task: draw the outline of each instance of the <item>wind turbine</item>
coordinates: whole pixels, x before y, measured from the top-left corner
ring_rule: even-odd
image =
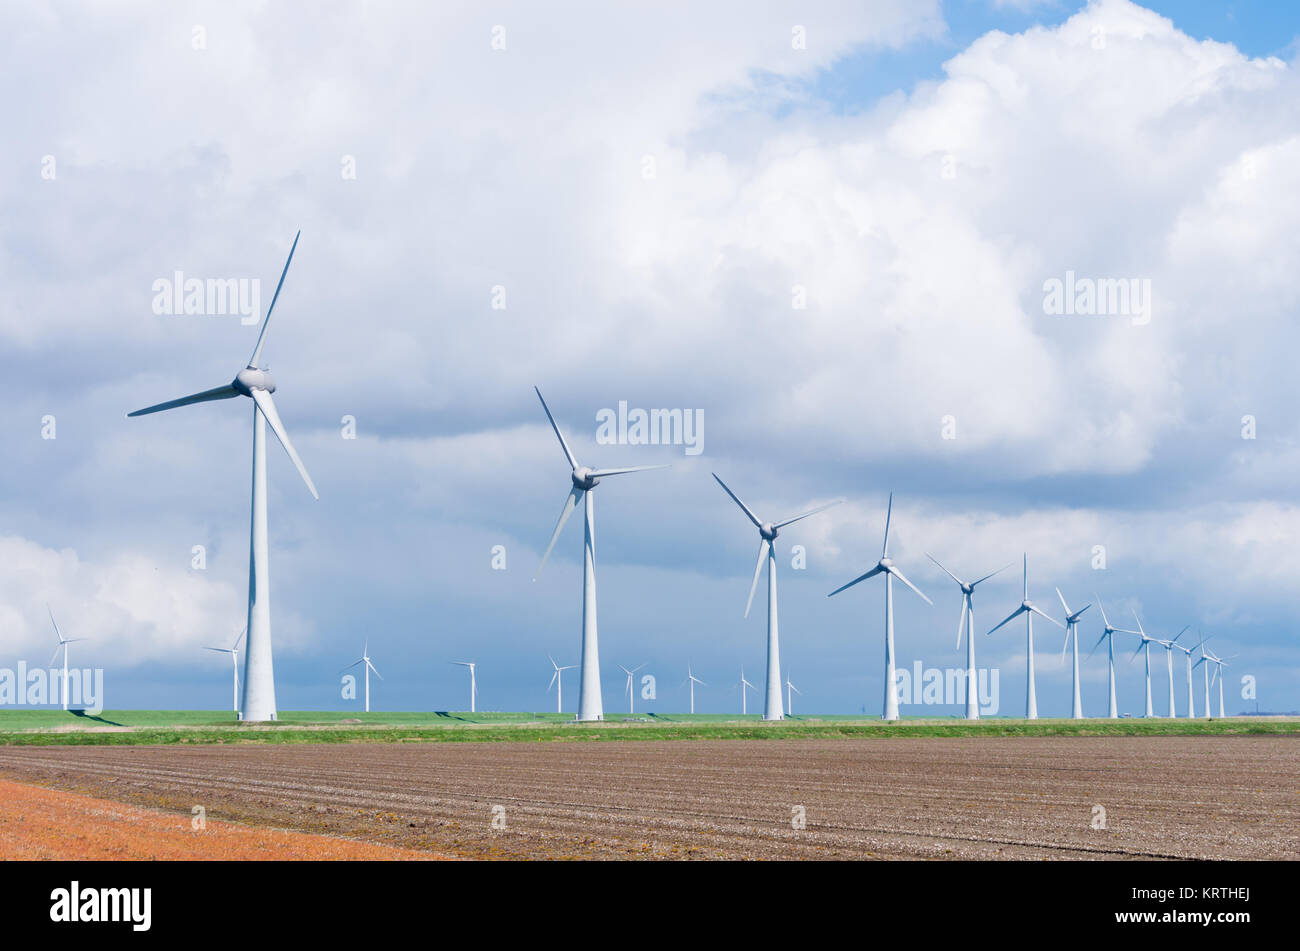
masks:
[[[703,686],[707,686],[707,684],[694,676],[688,664],[688,681],[690,685],[690,713],[694,715],[694,690],[697,683]]]
[[[372,671],[382,680],[382,677],[372,663],[368,653],[368,640],[363,645],[363,653],[361,657],[353,663],[342,669],[345,671],[360,664],[364,664],[365,686],[365,712],[369,714],[370,710],[369,695],[370,697],[369,682],[369,676]]]
[[[1208,638],[1203,638],[1199,644],[1189,648],[1180,644],[1170,644],[1184,653],[1186,665],[1186,676],[1189,700],[1187,718],[1196,718],[1195,709],[1193,679],[1193,666],[1192,657],[1194,652],[1203,645]]]
[[[1156,642],[1166,650],[1166,654],[1168,674],[1168,686],[1169,718],[1176,718],[1176,707],[1174,681],[1173,656],[1173,650],[1178,639],[1191,627],[1186,625],[1173,639],[1157,639]]]
[[[787,710],[791,716],[793,716],[792,707],[792,699],[791,692],[802,694],[792,683],[787,673],[786,685],[787,691]]]
[[[1134,609],[1133,613],[1138,625],[1139,630],[1135,632],[1125,632],[1140,638],[1140,642],[1130,660],[1135,659],[1138,653],[1145,652],[1145,711],[1144,718],[1154,718],[1151,684],[1150,643],[1155,639],[1146,634],[1142,626],[1140,619]]]
[[[272,397],[276,384],[270,373],[259,365],[271,316],[298,242],[296,235],[247,366],[238,372],[232,383],[127,413],[131,418],[201,402],[230,399],[240,395],[252,398],[255,407],[253,416],[252,481],[249,587],[247,624],[248,640],[245,662],[244,692],[241,717],[249,721],[277,720],[274,679],[269,600],[269,552],[267,514],[267,481],[265,452],[266,430],[268,424],[288,454],[313,497],[318,498],[318,493],[282,423]]]
[[[966,719],[979,719],[979,709],[976,677],[973,608],[973,594],[975,587],[1004,570],[1011,565],[1004,566],[974,582],[968,583],[961,580],[933,557],[927,553],[927,557],[959,585],[963,595],[956,646],[959,650],[964,628],[967,636]]]
[[[58,645],[52,655],[50,664],[53,664],[61,649],[63,653],[62,680],[62,706],[64,711],[68,711],[68,645],[73,642],[88,640],[84,638],[64,638],[61,633],[52,613],[52,609],[47,603],[47,608],[58,639]]]
[[[229,653],[232,657],[233,681],[233,708],[238,720],[239,704],[239,684],[238,661],[239,646],[247,632],[245,627],[240,633],[232,648],[225,648],[209,647],[205,649],[216,652]]]
[[[1107,642],[1108,649],[1109,687],[1108,719],[1118,719],[1113,637],[1114,633],[1136,633],[1114,628],[1110,623],[1098,595],[1097,601],[1104,625],[1103,633],[1089,653],[1090,658],[1104,639]]]
[[[779,649],[776,569],[774,542],[781,528],[820,512],[845,500],[837,499],[793,517],[777,522],[762,522],[753,512],[715,473],[713,477],[760,532],[760,548],[744,617],[748,617],[763,565],[767,564],[768,590],[767,677],[763,720],[783,720],[780,694],[781,680]]]
[[[1035,681],[1035,670],[1032,623],[1032,615],[1037,614],[1059,627],[1063,626],[1036,606],[1028,597],[1027,582],[1027,553],[1023,557],[1023,592],[1021,604],[1005,619],[986,633],[991,634],[1023,613],[1026,617],[1027,629],[1027,719],[1038,719],[1037,711]]]
[[[476,662],[448,662],[454,665],[463,666],[468,668],[470,675],[471,698],[470,711],[472,713],[476,712],[476,698],[477,694],[476,681]]]
[[[1058,586],[1056,590],[1066,615],[1066,623],[1067,633],[1063,653],[1073,642],[1073,693],[1071,718],[1076,719],[1083,719],[1081,697],[1078,647],[1078,622],[1083,613],[1090,607],[1090,602],[1076,612],[1071,612]]]
[[[1199,646],[1201,655],[1194,666],[1205,664],[1204,675],[1204,718],[1211,718],[1210,699],[1210,674],[1209,663],[1216,663],[1216,659],[1213,654],[1205,649],[1204,644],[1209,638],[1205,637]],[[1222,718],[1222,703],[1220,715]]]
[[[548,657],[554,669],[553,677],[548,685],[548,693],[552,685],[557,687],[557,713],[562,713],[562,671],[570,669],[575,669],[577,665],[568,665],[562,666],[557,664],[553,657],[548,654]]]
[[[668,467],[662,465],[629,467],[598,470],[579,465],[563,437],[539,389],[534,387],[570,466],[572,487],[538,569],[540,573],[565,524],[580,501],[584,502],[585,524],[585,541],[580,688],[579,721],[603,720],[603,707],[600,683],[597,626],[595,571],[594,508],[592,491],[602,478],[628,473]]]
[[[634,668],[629,669],[620,665],[619,666],[625,673],[627,677],[625,692],[627,693],[629,702],[629,715],[634,714],[634,684],[633,682],[634,674],[645,666],[645,663]]]
[[[753,684],[748,681],[745,676],[743,667],[742,665],[740,681],[735,685],[740,687],[742,698],[742,716],[747,715],[747,689],[757,689]]]
[[[1211,682],[1217,678],[1218,682],[1219,718],[1222,719],[1226,717],[1224,705],[1223,690],[1223,668],[1229,666],[1226,661],[1238,655],[1232,655],[1228,658],[1219,658],[1211,652],[1206,652],[1202,660],[1215,665],[1215,670],[1211,677]]]
[[[882,554],[875,567],[830,593],[830,597],[878,574],[885,574],[885,675],[883,719],[889,721],[898,720],[898,693],[895,671],[893,601],[892,582],[895,577],[932,606],[930,599],[903,576],[888,556],[889,529],[892,516],[892,492],[889,499]]]

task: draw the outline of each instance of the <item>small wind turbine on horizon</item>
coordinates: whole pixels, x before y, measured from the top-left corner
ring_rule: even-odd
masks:
[[[584,503],[585,526],[582,630],[579,710],[576,718],[580,721],[603,720],[603,713],[599,667],[596,601],[593,490],[602,478],[634,472],[665,468],[664,464],[606,469],[594,469],[579,465],[558,427],[539,389],[535,386],[535,390],[571,468],[572,488],[538,568],[539,575],[565,524],[580,501]]]
[[[787,673],[786,683],[787,693],[787,711],[788,715],[793,716],[792,707],[792,700],[791,691],[802,695],[798,688],[793,685]]]
[[[1098,594],[1097,599],[1099,611],[1103,619],[1104,630],[1088,656],[1092,656],[1103,641],[1107,641],[1108,651],[1108,666],[1109,670],[1108,679],[1109,690],[1108,711],[1107,718],[1112,719],[1118,719],[1116,681],[1113,637],[1114,633],[1136,633],[1115,628],[1110,623]]]
[[[1090,603],[1085,605],[1078,612],[1071,612],[1058,586],[1056,590],[1066,615],[1066,628],[1067,632],[1062,655],[1062,659],[1066,650],[1073,642],[1073,676],[1072,719],[1083,719],[1081,698],[1080,675],[1078,649],[1078,622],[1083,613],[1090,607]]]
[[[240,716],[250,722],[277,720],[269,602],[269,551],[267,518],[266,429],[268,424],[290,458],[313,497],[319,499],[318,493],[280,418],[272,396],[277,387],[270,373],[260,363],[269,323],[301,232],[297,232],[247,366],[238,372],[232,383],[130,412],[127,417],[136,417],[197,403],[246,396],[253,400],[252,484],[248,610],[247,626],[248,640],[245,662],[244,693]]]
[[[1169,711],[1168,718],[1176,718],[1176,706],[1173,661],[1173,650],[1177,642],[1191,625],[1187,625],[1181,630],[1178,635],[1171,639],[1156,639],[1156,643],[1163,647],[1166,651],[1168,678],[1168,707]]]
[[[562,713],[562,671],[570,669],[576,669],[576,665],[568,665],[562,666],[557,664],[553,657],[548,654],[548,657],[554,669],[553,675],[547,689],[549,691],[552,686],[557,686],[557,713]]]
[[[740,689],[742,700],[742,716],[747,715],[747,689],[758,689],[746,679],[742,665],[740,681],[736,684]]]
[[[363,644],[363,655],[357,660],[343,669],[341,673],[354,667],[360,664],[364,664],[364,680],[365,686],[364,691],[365,697],[364,702],[365,712],[370,713],[370,699],[369,674],[372,672],[382,680],[382,676],[373,665],[368,654],[368,640]]]
[[[683,683],[684,686],[689,681],[690,689],[690,713],[694,714],[695,710],[694,697],[694,688],[697,683],[702,686],[707,686],[707,684],[694,676],[688,664],[688,681]]]
[[[476,662],[449,662],[450,664],[461,666],[468,668],[470,675],[470,697],[471,701],[469,713],[476,713],[476,698],[477,694],[476,679]]]
[[[624,672],[627,677],[625,692],[627,693],[629,702],[629,715],[634,714],[634,693],[635,693],[633,680],[634,674],[645,666],[644,662],[643,664],[631,669],[618,665]]]
[[[239,646],[245,636],[247,628],[243,628],[231,648],[206,647],[207,650],[216,652],[229,653],[232,658],[233,680],[234,685],[233,692],[233,710],[236,714],[238,720],[239,706],[239,683],[238,660]]]
[[[962,592],[963,598],[958,628],[956,648],[960,649],[964,629],[967,637],[966,718],[973,720],[979,718],[979,709],[976,673],[973,604],[973,594],[975,587],[1009,567],[1010,563],[972,583],[965,583],[927,552],[927,557],[957,583]]]
[[[1193,669],[1194,665],[1192,659],[1194,652],[1203,645],[1208,638],[1203,638],[1201,643],[1191,647],[1179,644],[1171,644],[1185,654],[1186,678],[1189,698],[1187,718],[1196,718],[1193,678]]]
[[[781,681],[779,646],[776,567],[774,542],[782,528],[841,503],[844,499],[837,499],[787,519],[776,522],[762,522],[754,513],[726,484],[717,474],[713,473],[714,478],[727,494],[740,508],[758,530],[760,535],[760,548],[744,616],[748,618],[759,578],[766,561],[768,580],[767,675],[763,720],[783,720],[780,695]]]
[[[1155,639],[1146,634],[1136,610],[1132,611],[1138,626],[1138,632],[1125,632],[1140,638],[1140,642],[1129,662],[1136,658],[1139,653],[1145,652],[1145,709],[1144,718],[1154,718],[1151,682],[1150,645]]]
[[[1204,659],[1215,666],[1215,670],[1211,677],[1211,682],[1217,679],[1218,683],[1219,719],[1226,718],[1223,693],[1223,668],[1229,666],[1226,661],[1238,655],[1231,655],[1227,658],[1219,658],[1212,652],[1207,651]]]
[[[70,643],[88,640],[84,637],[72,638],[64,638],[55,620],[49,605],[47,603],[47,609],[58,639],[58,645],[51,657],[50,664],[53,664],[61,649],[63,653],[62,679],[61,694],[63,711],[68,711],[68,647]]]
[[[1032,621],[1032,617],[1035,613],[1059,627],[1064,626],[1037,607],[1028,597],[1027,580],[1027,553],[1023,557],[1023,591],[1021,604],[1005,619],[986,633],[991,634],[1023,613],[1026,617],[1027,629],[1027,694],[1026,719],[1038,719],[1035,683],[1035,666]]]
[[[898,690],[895,668],[893,601],[892,584],[895,577],[929,604],[934,605],[928,597],[902,575],[888,555],[889,530],[892,517],[892,491],[889,498],[881,558],[873,568],[830,593],[831,597],[863,581],[880,574],[885,574],[885,673],[884,696],[882,720],[893,721],[898,719]]]

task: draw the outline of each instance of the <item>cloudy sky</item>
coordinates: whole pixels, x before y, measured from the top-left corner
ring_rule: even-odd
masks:
[[[480,709],[554,709],[546,653],[577,663],[583,537],[576,518],[535,583],[534,572],[569,487],[568,468],[531,387],[541,387],[582,463],[673,467],[607,481],[596,491],[601,647],[608,712],[621,708],[618,664],[645,664],[658,680],[657,711],[684,707],[687,663],[708,683],[699,711],[731,711],[742,665],[760,681],[766,642],[762,605],[742,619],[757,534],[708,475],[716,471],[766,519],[841,496],[848,503],[791,528],[779,538],[783,661],[803,693],[795,712],[879,712],[883,671],[883,588],[875,581],[826,599],[878,558],[888,492],[896,492],[891,549],[902,570],[936,602],[895,597],[900,665],[952,666],[960,592],[924,555],[978,576],[1028,554],[1031,597],[1059,617],[1057,586],[1131,624],[1212,632],[1220,655],[1231,654],[1229,711],[1255,708],[1239,692],[1243,674],[1257,678],[1260,709],[1300,709],[1300,14],[1287,3],[949,0],[801,3],[322,4],[324,12],[306,18],[284,3],[8,4],[0,11],[0,666],[45,662],[54,645],[46,601],[76,644],[72,661],[105,667],[106,706],[221,708],[230,702],[226,659],[201,649],[233,640],[245,622],[251,404],[227,401],[136,419],[125,412],[228,381],[246,363],[258,329],[237,314],[158,314],[156,281],[185,278],[259,281],[264,311],[296,230],[303,232],[265,349],[280,411],[321,493],[313,502],[279,446],[270,447],[271,578],[276,674],[281,709],[340,709],[339,671],[364,643],[386,679],[373,687],[376,709],[463,709],[468,685],[448,660],[479,662]],[[1019,626],[983,636],[1020,599],[1017,569],[978,591],[979,664],[1000,669],[1003,712],[1023,710],[1024,632]],[[703,418],[703,447],[597,444],[597,412],[618,406],[696,410]],[[1127,310],[1052,314],[1052,281],[1123,281],[1140,292]],[[1068,713],[1060,633],[1038,633],[1039,710]],[[1141,661],[1119,672],[1121,710],[1141,712]],[[1085,664],[1085,712],[1104,708],[1105,661]],[[1101,625],[1095,606],[1084,616],[1084,648]],[[792,545],[806,549],[806,569],[792,567]]]

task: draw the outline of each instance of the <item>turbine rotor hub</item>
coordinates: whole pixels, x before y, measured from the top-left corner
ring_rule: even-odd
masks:
[[[768,541],[772,541],[778,536],[779,532],[771,522],[765,522],[759,527],[761,537]]]
[[[578,466],[573,470],[571,478],[575,487],[584,491],[588,491],[595,487],[600,481],[592,476],[593,470],[585,466]]]
[[[273,376],[267,371],[253,367],[247,367],[238,373],[232,383],[233,387],[243,395],[251,397],[253,390],[263,390],[271,394],[277,389]]]

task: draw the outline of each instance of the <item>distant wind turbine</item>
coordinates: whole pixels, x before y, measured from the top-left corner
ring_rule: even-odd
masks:
[[[735,686],[739,686],[742,698],[742,716],[747,715],[747,689],[756,689],[756,687],[746,679],[742,665],[740,681]]]
[[[786,685],[787,691],[787,712],[793,717],[791,691],[802,695],[798,688],[793,685],[787,673]]]
[[[62,685],[61,693],[63,710],[68,711],[68,647],[70,643],[88,640],[84,638],[64,638],[55,620],[49,605],[47,603],[47,609],[58,639],[58,645],[52,655],[50,664],[53,664],[60,650],[63,650]]]
[[[370,673],[374,672],[382,681],[382,677],[372,663],[368,653],[368,640],[363,644],[363,653],[361,657],[353,663],[342,669],[346,671],[360,664],[364,664],[365,699],[365,712],[370,713],[370,700],[369,677]]]
[[[248,606],[248,645],[245,662],[244,694],[240,715],[246,720],[258,722],[276,720],[277,714],[273,668],[269,598],[269,558],[265,443],[268,424],[284,448],[314,498],[319,498],[318,493],[281,420],[272,397],[276,384],[270,373],[259,365],[271,316],[298,242],[296,235],[247,366],[239,371],[232,383],[127,413],[131,418],[201,402],[230,399],[241,395],[251,398],[254,404],[252,463],[252,509]]]
[[[1157,643],[1166,650],[1168,677],[1168,718],[1176,718],[1176,705],[1174,681],[1173,652],[1177,642],[1190,626],[1186,626],[1173,639],[1157,639]]]
[[[1219,719],[1226,718],[1223,693],[1223,668],[1229,666],[1226,661],[1238,655],[1229,655],[1229,658],[1219,658],[1211,652],[1206,652],[1206,660],[1210,663],[1215,665],[1215,670],[1211,677],[1211,681],[1218,679],[1218,695]]]
[[[1196,718],[1193,679],[1193,670],[1194,666],[1192,658],[1195,651],[1200,648],[1208,638],[1202,638],[1200,643],[1191,647],[1180,644],[1172,645],[1185,654],[1186,677],[1188,692],[1188,707],[1187,718]]]
[[[694,676],[688,664],[688,681],[690,685],[690,713],[694,714],[695,710],[694,699],[694,690],[697,683],[702,686],[707,686],[707,684]]]
[[[1223,663],[1211,652],[1206,650],[1204,644],[1210,637],[1205,637],[1198,646],[1202,654],[1194,666],[1205,665],[1204,673],[1204,718],[1211,718],[1210,689],[1211,683],[1210,664],[1216,665],[1216,676]],[[1220,696],[1220,718],[1223,718],[1223,711],[1222,696]],[[1220,685],[1220,694],[1222,694],[1222,689]]]
[[[554,668],[554,672],[551,680],[548,686],[548,693],[552,686],[557,687],[557,713],[562,713],[562,671],[570,669],[575,669],[577,665],[568,665],[562,666],[557,664],[553,657],[548,654],[548,658]]]
[[[1027,580],[1027,553],[1023,561],[1023,592],[1021,604],[1005,619],[986,633],[992,633],[1022,614],[1026,615],[1027,631],[1027,696],[1026,719],[1034,719],[1038,717],[1036,700],[1034,651],[1032,621],[1032,617],[1035,613],[1059,627],[1064,626],[1037,607],[1028,597]]]
[[[1138,631],[1128,633],[1140,638],[1140,642],[1130,660],[1135,659],[1139,653],[1145,652],[1145,712],[1144,717],[1149,719],[1154,717],[1151,681],[1150,645],[1155,639],[1146,634],[1135,609],[1133,613],[1138,626]]]
[[[833,596],[863,581],[880,574],[885,574],[885,678],[882,720],[893,721],[898,719],[898,692],[895,669],[894,628],[892,583],[895,577],[929,604],[934,603],[903,575],[888,556],[888,545],[890,524],[892,517],[892,492],[889,499],[881,559],[873,568],[832,592],[827,597]]]
[[[454,665],[462,666],[468,668],[470,675],[471,698],[470,711],[472,713],[476,712],[476,698],[477,694],[476,681],[476,662],[448,662]]]
[[[971,583],[967,583],[961,580],[931,555],[926,556],[957,583],[963,594],[963,599],[958,628],[956,648],[960,648],[964,628],[967,637],[966,718],[974,720],[979,718],[979,709],[976,673],[973,603],[973,594],[975,587],[1009,567],[1009,564]]]
[[[1083,719],[1081,697],[1080,678],[1078,648],[1078,622],[1083,613],[1090,607],[1090,603],[1085,605],[1078,612],[1071,612],[1058,586],[1056,590],[1066,615],[1066,624],[1067,632],[1062,654],[1073,642],[1073,693],[1071,718],[1076,719]]]
[[[602,478],[633,472],[667,468],[662,465],[628,467],[597,470],[579,465],[561,433],[539,389],[534,387],[570,466],[572,487],[538,569],[539,574],[567,521],[580,501],[584,503],[585,524],[582,631],[579,709],[577,719],[581,721],[603,720],[603,709],[600,681],[596,602],[593,490]]]
[[[233,692],[233,709],[238,719],[239,705],[239,684],[238,661],[239,646],[245,636],[246,627],[240,633],[232,648],[207,647],[206,650],[230,654],[232,658],[233,680],[234,685]]]
[[[746,504],[714,472],[713,477],[750,520],[760,533],[760,548],[744,617],[748,617],[760,575],[766,561],[768,578],[767,675],[763,720],[783,720],[780,695],[781,681],[779,646],[776,568],[774,541],[782,528],[841,503],[844,499],[837,499],[779,522],[762,522]]]
[[[1097,601],[1104,625],[1103,633],[1089,653],[1090,658],[1103,641],[1107,641],[1108,653],[1109,683],[1108,719],[1118,719],[1113,634],[1118,633],[1135,633],[1115,628],[1110,624],[1099,595]]]
[[[643,664],[631,669],[619,665],[620,669],[623,670],[627,677],[625,692],[627,693],[629,704],[629,715],[634,714],[634,696],[635,692],[633,679],[636,672],[643,668],[646,664]]]

